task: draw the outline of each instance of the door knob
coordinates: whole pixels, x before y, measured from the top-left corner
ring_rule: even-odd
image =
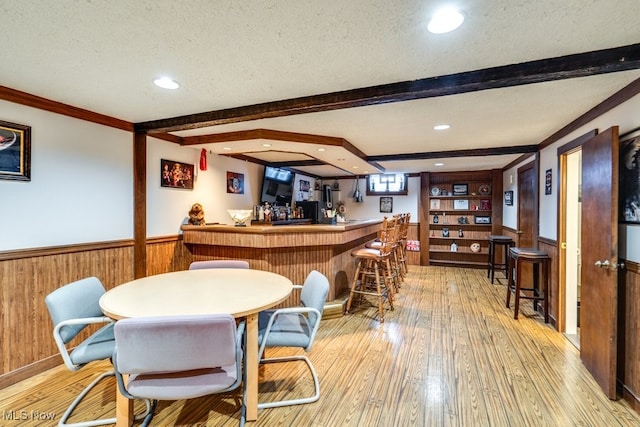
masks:
[[[595,262],[595,266],[599,268],[605,268],[605,269],[609,267],[610,266],[610,262],[608,260],[602,261],[598,260]]]
[[[516,234],[523,234],[523,231],[522,230],[518,230],[517,232],[516,230]]]

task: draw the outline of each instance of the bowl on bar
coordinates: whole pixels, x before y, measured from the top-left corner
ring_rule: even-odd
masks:
[[[226,210],[234,222],[236,226],[246,226],[246,221],[250,219],[253,214],[253,210]]]

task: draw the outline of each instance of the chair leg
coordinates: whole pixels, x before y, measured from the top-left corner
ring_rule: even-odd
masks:
[[[349,296],[346,307],[345,312],[345,314],[349,314],[357,285],[358,278],[361,270],[361,265],[363,261],[360,259],[357,260],[356,270],[355,272],[353,281],[351,285]]]
[[[59,427],[90,427],[113,424],[116,424],[116,418],[109,418],[73,423],[67,423],[67,421],[75,409],[88,393],[100,382],[105,378],[115,375],[115,371],[111,370],[103,373],[94,379],[74,400],[63,414],[58,424]],[[146,408],[145,412],[135,417],[136,420],[146,417],[150,412],[151,406],[148,400],[145,400]]]
[[[300,360],[306,363],[313,378],[315,391],[313,396],[302,398],[285,400],[273,402],[258,403],[258,408],[261,409],[286,406],[310,403],[319,400],[320,394],[320,387],[317,374],[310,360],[307,356],[301,355],[299,356],[295,356],[261,359],[259,363],[275,363],[295,361]]]

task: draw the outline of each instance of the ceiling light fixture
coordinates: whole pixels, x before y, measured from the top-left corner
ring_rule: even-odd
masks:
[[[170,78],[166,77],[160,77],[162,78],[158,78],[153,81],[156,86],[166,89],[175,89],[179,88],[179,84],[174,80]]]
[[[323,152],[327,149],[323,148],[318,148],[318,150],[316,151]]]
[[[436,125],[432,128],[435,130],[446,130],[450,128],[450,125],[446,124],[438,124],[440,125]]]
[[[444,163],[440,162],[436,163],[433,165],[439,167],[441,166],[444,166]]]
[[[231,149],[231,147],[223,147],[223,151],[224,150],[230,151]]]
[[[271,147],[271,144],[265,143],[261,145],[264,147]]]
[[[452,7],[445,7],[438,10],[433,16],[427,27],[430,32],[436,34],[441,34],[450,32],[461,26],[464,20],[464,16],[456,9]]]

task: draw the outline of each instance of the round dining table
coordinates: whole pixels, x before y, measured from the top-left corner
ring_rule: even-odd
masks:
[[[273,307],[287,299],[292,290],[292,281],[283,276],[266,271],[247,269],[216,269],[207,269],[178,271],[140,278],[120,285],[106,292],[100,299],[99,304],[105,315],[116,320],[135,317],[195,314],[229,313],[236,318],[244,319],[246,323],[245,367],[246,371],[246,421],[256,421],[258,411],[258,312]],[[117,426],[131,426],[133,419],[133,402],[122,395],[117,391],[116,413]]]

